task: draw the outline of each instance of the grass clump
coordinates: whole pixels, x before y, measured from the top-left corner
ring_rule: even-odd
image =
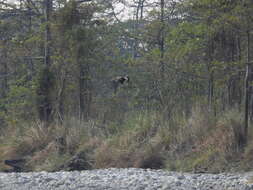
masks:
[[[156,117],[151,115],[145,114],[140,114],[128,120],[123,124],[122,129],[119,133],[112,136],[108,139],[96,150],[95,157],[95,168],[116,167],[126,167],[157,168],[161,168],[163,164],[161,150],[153,141],[159,129],[159,127],[156,123]]]

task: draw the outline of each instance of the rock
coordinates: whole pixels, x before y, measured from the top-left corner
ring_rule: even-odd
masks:
[[[183,175],[181,175],[177,177],[179,178],[177,179],[181,180],[185,179],[185,176]]]
[[[13,168],[9,170],[5,170],[5,172],[22,172],[26,171],[25,166],[26,160],[24,159],[15,159],[11,160],[4,160],[4,163],[9,166],[13,167]]]

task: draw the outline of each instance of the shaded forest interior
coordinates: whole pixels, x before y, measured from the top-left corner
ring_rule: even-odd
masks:
[[[165,169],[201,172],[212,172],[248,170],[252,169],[253,153],[252,123],[253,117],[253,83],[252,58],[253,4],[252,0],[161,0],[153,1],[147,0],[125,1],[109,0],[105,1],[95,0],[19,0],[15,2],[0,0],[0,171],[11,171],[5,163],[14,164],[18,171],[37,171],[77,170],[113,167],[165,168]],[[123,4],[129,10],[122,19]]]

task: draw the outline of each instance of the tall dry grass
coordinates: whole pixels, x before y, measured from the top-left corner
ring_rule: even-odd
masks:
[[[0,153],[3,159],[22,157],[27,159],[27,167],[31,170],[43,170],[54,171],[58,169],[72,158],[78,155],[88,165],[86,169],[95,168],[121,167],[156,168],[166,168],[171,170],[192,171],[201,172],[205,171],[218,172],[233,168],[236,163],[237,167],[245,169],[251,167],[253,147],[251,138],[248,146],[242,153],[242,115],[236,110],[232,110],[215,117],[206,110],[197,106],[192,111],[189,117],[176,115],[168,120],[164,120],[159,112],[145,112],[145,111],[130,113],[124,116],[124,120],[120,122],[113,122],[105,124],[94,120],[85,122],[81,122],[74,118],[69,118],[61,124],[56,123],[46,129],[42,123],[34,123],[20,130],[13,128],[8,132],[17,138],[2,138],[2,142],[7,142],[5,148],[4,154]]]

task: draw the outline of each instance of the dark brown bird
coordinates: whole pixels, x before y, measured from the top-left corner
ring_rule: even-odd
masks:
[[[113,89],[114,89],[114,93],[116,93],[119,86],[119,85],[123,85],[126,81],[127,83],[131,80],[130,79],[128,75],[124,76],[118,76],[111,80]]]

